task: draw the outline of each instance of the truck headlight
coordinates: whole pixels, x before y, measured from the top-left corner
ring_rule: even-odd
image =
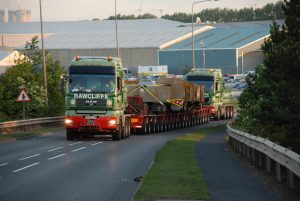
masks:
[[[76,103],[75,99],[70,99],[70,103],[71,105],[75,105]]]
[[[113,119],[114,120],[109,120],[108,125],[111,126],[116,125],[117,121]]]
[[[65,124],[68,125],[72,124],[73,122],[73,120],[69,119],[65,119]]]
[[[107,102],[107,107],[112,107],[113,103],[114,102],[110,99],[108,99]]]

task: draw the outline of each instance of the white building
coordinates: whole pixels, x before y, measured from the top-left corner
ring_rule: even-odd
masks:
[[[21,59],[25,57],[24,55],[17,51],[6,51],[0,50],[0,74],[4,74],[8,68],[13,66],[16,65],[16,61],[17,59]]]

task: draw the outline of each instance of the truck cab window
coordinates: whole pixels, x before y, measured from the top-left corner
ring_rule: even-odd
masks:
[[[117,77],[117,87],[118,91],[121,91],[122,87],[122,79],[119,77]]]

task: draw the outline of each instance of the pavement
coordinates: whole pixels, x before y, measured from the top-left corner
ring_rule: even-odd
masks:
[[[205,179],[207,183],[209,193],[212,201],[279,201],[278,196],[270,191],[267,186],[263,183],[262,179],[254,175],[249,168],[244,165],[229,151],[224,138],[226,134],[226,129],[206,135],[206,137],[197,144],[196,151],[197,160],[202,170]]]

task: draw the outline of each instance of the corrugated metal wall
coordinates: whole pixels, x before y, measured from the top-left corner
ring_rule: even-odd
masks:
[[[146,65],[144,66],[151,65],[157,65],[157,52],[158,48],[121,48],[120,53],[124,67],[127,67],[135,73],[137,73],[137,66],[142,65]],[[114,49],[59,49],[51,50],[47,49],[54,57],[56,59],[65,67],[68,67],[69,63],[70,63],[71,59],[78,55],[85,56],[110,56],[108,55],[115,56],[116,54],[116,50]]]
[[[204,57],[203,56],[203,49],[196,49],[195,52],[195,62],[196,68],[203,68],[203,57],[205,60],[205,68],[221,68],[224,74],[231,73],[236,73],[237,65],[237,60],[236,49],[204,49]],[[192,65],[192,50],[160,50],[158,54],[159,54],[159,65],[168,65],[169,73],[174,74],[182,74],[182,72],[186,66],[191,67]]]

